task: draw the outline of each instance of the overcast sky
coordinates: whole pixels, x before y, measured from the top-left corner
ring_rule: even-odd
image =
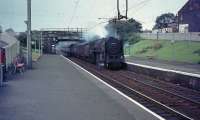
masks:
[[[109,18],[110,17],[116,16],[116,0],[58,0],[32,0],[32,29],[49,28],[54,28],[75,27],[86,27],[84,28],[92,27],[96,24],[106,20],[98,20],[98,18],[103,17]],[[171,12],[176,14],[179,9],[188,1],[186,0],[129,0],[129,6],[130,10],[129,13],[129,17],[133,18],[139,21],[143,24],[143,29],[151,29],[157,16],[163,13]],[[2,25],[4,29],[10,28],[14,28],[15,31],[25,31],[26,27],[24,20],[26,20],[26,0],[1,0],[0,5],[0,25]],[[74,18],[70,24],[71,17],[72,18],[77,1],[79,1],[77,9]],[[120,0],[122,12],[124,8],[125,0]]]

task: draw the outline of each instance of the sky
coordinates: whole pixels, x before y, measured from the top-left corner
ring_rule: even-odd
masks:
[[[90,30],[92,30],[101,32],[101,34],[104,34],[100,27],[104,25],[97,25],[97,24],[108,20],[100,20],[97,18],[111,18],[117,15],[116,4],[116,0],[32,0],[32,29],[37,29],[38,30],[42,28],[62,28],[73,27],[94,28]],[[129,8],[128,17],[133,18],[137,20],[142,23],[144,29],[151,29],[155,23],[156,17],[164,13],[173,12],[171,13],[177,14],[178,10],[189,0],[129,0]],[[27,15],[26,11],[27,9],[26,5],[27,0],[1,0],[0,5],[0,24],[4,30],[8,28],[12,28],[17,32],[26,30],[26,26],[24,22],[27,18],[26,15]],[[122,14],[125,7],[125,0],[120,0]],[[93,27],[96,26],[98,27]]]

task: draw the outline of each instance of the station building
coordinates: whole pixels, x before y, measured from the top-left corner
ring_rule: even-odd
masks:
[[[11,64],[16,56],[20,54],[20,43],[17,39],[17,38],[13,36],[13,34],[8,33],[4,32],[6,33],[1,33],[0,36],[0,47],[1,51],[4,51],[5,58],[4,62],[6,63],[4,63],[6,66],[7,67]],[[1,57],[2,59],[2,56]]]

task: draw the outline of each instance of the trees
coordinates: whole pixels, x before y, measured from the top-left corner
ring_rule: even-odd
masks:
[[[3,31],[3,29],[1,25],[0,26],[0,33],[4,32]]]
[[[14,37],[17,37],[16,32],[13,30],[15,29],[9,28],[5,30],[6,33],[10,33],[8,34]]]
[[[113,20],[109,21],[109,23],[105,26],[107,27],[105,27],[108,32],[109,35],[111,36],[115,36],[116,32],[120,38],[126,41],[127,41],[131,34],[132,33],[136,33],[141,32],[142,26],[142,24],[134,19],[132,18],[126,21],[115,21]]]
[[[27,43],[27,36],[26,32],[22,32],[17,36],[19,37],[17,37],[20,42],[21,46],[26,47]]]
[[[154,29],[158,29],[167,28],[170,23],[172,23],[176,22],[176,16],[172,13],[167,13],[163,14],[157,17],[156,19],[156,23],[153,28]]]
[[[24,47],[27,47],[27,32],[20,32],[18,36],[17,35],[17,39],[20,41],[20,45]],[[33,40],[38,48],[39,44],[38,46],[39,42],[41,36],[39,35],[41,35],[40,32],[41,31],[33,30],[32,33],[32,37],[31,35],[32,39],[32,42]]]
[[[10,33],[15,33],[15,31],[11,28],[9,28],[5,30],[5,32]]]

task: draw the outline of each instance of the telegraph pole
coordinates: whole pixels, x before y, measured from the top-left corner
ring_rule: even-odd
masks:
[[[27,26],[27,65],[30,70],[32,67],[32,50],[31,46],[32,48],[31,44],[32,46],[31,39],[31,0],[27,0],[27,22],[26,20]]]
[[[117,0],[117,7],[118,15],[118,19],[120,19],[121,15],[119,5],[119,0]]]
[[[120,8],[119,9],[120,5],[119,0],[117,0],[117,6],[118,16],[118,20],[120,20],[126,18],[124,19],[128,19],[127,15],[128,17],[128,0],[126,0],[126,11],[125,15],[121,15]]]
[[[39,50],[40,48],[39,52],[40,50],[40,56],[42,56],[42,48],[43,50],[42,45],[43,37],[43,33],[41,29],[40,32],[40,36],[41,34],[40,38],[41,36],[40,41],[40,45]]]
[[[126,16],[125,14],[126,17],[124,18],[128,19],[128,0],[126,0]]]
[[[120,9],[120,0],[117,0],[117,17],[111,18],[97,18],[100,19],[110,19],[109,22],[115,22],[113,23],[118,24],[116,23],[121,21],[119,20],[126,19],[127,21],[128,17],[128,0],[124,1],[126,2],[126,9],[125,13],[126,11],[125,15],[122,15]],[[115,29],[114,33],[115,31],[115,35],[114,35],[117,39],[119,36],[118,35],[118,31],[120,30],[116,29]]]
[[[127,21],[128,17],[128,0],[126,0],[126,11],[125,15],[122,15],[120,11],[120,4],[119,0],[117,0],[117,10],[118,14],[117,19],[114,19],[115,24],[117,24],[117,22],[118,22],[122,19],[126,19]],[[118,31],[119,33],[118,27],[115,32],[116,35],[115,36],[120,39],[120,36],[118,36]]]

